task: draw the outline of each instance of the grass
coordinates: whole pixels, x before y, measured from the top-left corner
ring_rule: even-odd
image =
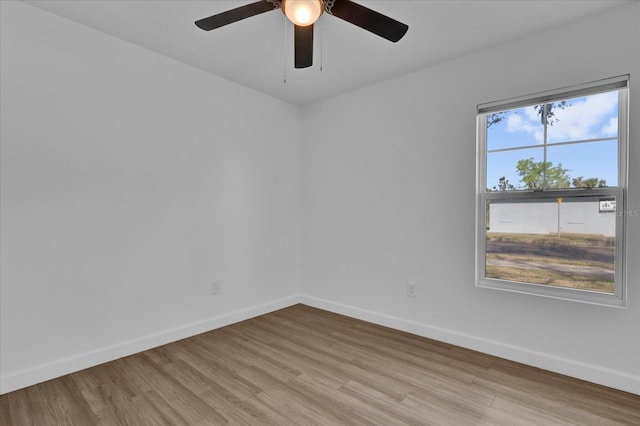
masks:
[[[493,233],[487,232],[486,277],[505,280],[610,293],[614,291],[613,273],[614,269],[613,259],[615,238],[600,235],[578,234],[535,234]]]
[[[518,268],[499,266],[487,265],[486,270],[486,277],[491,278],[512,281],[547,285],[559,287],[581,289],[609,293],[613,293],[614,289],[614,285],[613,281],[575,274],[566,274],[555,271],[547,270]]]
[[[487,253],[487,259],[505,260],[522,263],[525,262],[541,262],[563,265],[582,266],[599,268],[608,269],[612,271],[614,270],[614,264],[610,262],[599,261],[595,260],[575,259],[569,259],[544,256],[509,254],[505,254]]]

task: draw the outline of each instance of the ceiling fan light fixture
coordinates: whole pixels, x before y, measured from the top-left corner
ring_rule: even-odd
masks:
[[[284,0],[282,4],[282,10],[290,21],[297,26],[308,26],[314,24],[322,14],[324,10],[324,6],[322,0]]]

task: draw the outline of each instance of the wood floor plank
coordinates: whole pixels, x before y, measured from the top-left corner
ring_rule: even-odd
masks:
[[[326,411],[326,401],[319,400],[312,395],[299,389],[289,381],[285,382],[278,380],[267,371],[261,370],[257,368],[251,367],[242,371],[241,374],[248,379],[256,383],[265,390],[256,395],[254,399],[268,404],[293,422],[299,424],[326,424],[331,421],[334,424],[340,424],[336,415],[335,410]]]
[[[141,417],[131,406],[130,399],[117,384],[109,382],[98,386],[102,398],[106,407],[103,411],[98,414],[98,420],[97,424],[132,426],[139,424],[145,424],[144,417]]]
[[[280,410],[277,406],[273,406],[266,403],[264,401],[260,394],[245,401],[245,404],[255,410],[261,413],[264,421],[257,422],[257,424],[272,425],[282,425],[280,426],[297,425],[292,418],[294,416],[289,416],[289,413],[284,412],[284,410]]]
[[[351,363],[341,362],[326,358],[313,352],[297,346],[294,344],[280,343],[285,350],[293,354],[297,357],[306,360],[306,362],[312,363],[321,368],[326,375],[341,377],[347,380],[359,380],[364,383],[399,400],[400,400],[408,393],[410,389],[408,385],[382,372],[369,371]]]
[[[501,419],[506,423],[517,417],[523,424],[546,426],[546,425],[563,426],[569,426],[576,425],[576,422],[550,412],[533,409],[529,404],[511,401],[507,399],[496,397],[491,406],[486,412],[488,416],[494,420]]]
[[[259,393],[254,398],[262,404],[271,407],[279,413],[280,413],[288,419],[288,424],[295,425],[332,425],[331,421],[320,409],[304,399],[289,392],[276,389],[272,389]]]
[[[434,355],[427,352],[423,354],[404,348],[390,347],[382,342],[378,345],[365,337],[354,334],[342,332],[332,335],[337,341],[361,348],[366,351],[383,353],[388,360],[393,360],[397,362],[402,362],[436,373],[444,372],[447,376],[455,375],[460,382],[469,383],[473,380],[474,375],[457,368],[452,368],[429,359]]]
[[[291,307],[130,356],[0,396],[0,422],[1,426],[26,425],[132,426],[149,425],[385,425],[536,425],[627,426],[640,424],[640,396],[623,392],[450,345],[302,305]]]
[[[337,400],[342,407],[343,410],[350,411],[354,413],[367,424],[376,425],[374,424],[387,425],[398,424],[402,416],[395,416],[393,412],[377,405],[364,402],[360,399],[354,397],[344,390],[344,385],[338,389],[334,389],[326,384],[304,374],[295,378],[295,382],[300,383],[306,386],[315,388],[327,395],[330,400]]]
[[[459,426],[474,426],[481,423],[490,407],[481,409],[470,405],[460,405],[439,397],[428,396],[423,394],[421,395],[410,393],[401,403],[407,410],[411,410],[421,417],[425,419],[427,424]],[[530,426],[521,419],[512,418],[511,425],[526,426]]]
[[[257,342],[255,344],[256,348],[264,354],[264,356],[270,359],[275,359],[291,367],[297,371],[302,372],[325,382],[332,383],[334,388],[338,388],[349,380],[343,376],[336,375],[325,366],[317,364],[313,360],[300,356],[285,349],[279,348],[273,344],[268,346]]]
[[[81,371],[69,376],[76,384],[78,390],[94,414],[99,418],[107,416],[110,409],[105,403],[99,388],[99,384],[92,380],[91,376],[85,371]]]
[[[8,419],[10,420],[12,416],[9,404],[9,398],[0,398],[0,419]]]
[[[350,405],[346,399],[341,397],[341,395],[326,387],[309,377],[302,375],[289,382],[289,385],[292,390],[301,394],[319,406],[323,408],[323,413],[329,411],[335,424],[361,425],[372,424],[377,415],[373,408],[366,411],[355,409],[353,405]]]
[[[200,372],[183,361],[177,361],[176,363],[163,366],[163,369],[178,380],[224,417],[230,424],[262,424],[266,423],[268,419],[266,415],[232,393],[220,385],[214,380],[204,375]]]
[[[127,363],[145,377],[164,401],[164,403],[180,414],[186,420],[188,424],[226,424],[227,420],[219,413],[199,397],[176,378],[170,375],[143,353],[139,356],[126,358]]]
[[[467,386],[463,386],[457,378],[436,373],[427,370],[415,368],[411,366],[396,365],[392,363],[385,364],[384,366],[362,362],[363,368],[375,371],[382,369],[386,370],[392,376],[401,381],[411,385],[411,389],[410,393],[423,395],[427,393],[436,397],[448,398],[452,400],[460,400],[469,405],[481,407],[486,407],[490,406],[494,396],[476,390]]]
[[[133,403],[134,409],[139,416],[144,419],[144,422],[151,425],[158,424],[163,424],[179,426],[188,426],[190,422],[181,413],[168,404],[156,390],[152,390],[133,398]]]
[[[2,411],[3,418],[1,419],[0,424],[33,425],[40,423],[46,426],[51,421],[46,418],[42,405],[37,397],[33,397],[34,393],[40,393],[33,387],[21,389],[11,393],[0,396],[0,398],[5,400],[8,408],[8,412]]]
[[[217,360],[213,358],[207,358],[207,352],[202,352],[196,346],[187,351],[181,351],[180,358],[196,370],[222,387],[227,392],[231,393],[239,400],[245,400],[263,390],[254,384],[245,380],[235,371],[228,369],[217,363]]]
[[[546,388],[539,383],[552,384],[554,391],[554,397],[570,399],[573,403],[583,404],[592,410],[607,411],[619,411],[622,417],[630,416],[636,423],[640,425],[640,415],[638,408],[636,396],[628,393],[619,393],[613,399],[609,388],[579,380],[570,377],[504,360],[496,360],[488,372],[497,371],[511,376],[520,378],[527,381],[529,387],[545,392]],[[577,385],[581,390],[579,396],[574,393]],[[615,415],[613,412],[608,415]]]
[[[384,413],[395,420],[388,424],[426,424],[424,417],[412,410],[409,410],[393,397],[361,383],[353,381],[351,381],[340,388],[340,396],[345,395],[350,398],[357,400],[366,407],[371,407]]]
[[[519,379],[515,381],[499,376],[497,377],[476,377],[471,387],[475,388],[482,392],[493,394],[502,399],[522,404],[542,412],[549,412],[578,424],[593,424],[597,425],[606,424],[619,424],[638,425],[637,418],[640,413],[640,396],[635,409],[631,409],[630,413],[620,418],[615,411],[602,415],[598,414],[601,410],[594,410],[591,405],[580,400],[582,392],[578,385],[574,388],[569,399],[558,394],[552,384],[548,386],[541,392],[529,387]],[[623,392],[614,392],[625,395]]]

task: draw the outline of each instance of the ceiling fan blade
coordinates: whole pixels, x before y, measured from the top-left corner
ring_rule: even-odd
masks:
[[[397,42],[405,35],[408,30],[408,26],[391,18],[353,2],[349,0],[335,0],[333,7],[326,11],[331,14],[388,40],[393,42]]]
[[[252,3],[236,8],[196,21],[195,24],[200,28],[206,31],[209,31],[244,19],[263,13],[279,8],[279,3],[274,3],[267,0],[263,0]]]
[[[313,60],[313,24],[305,27],[294,25],[294,33],[295,59],[294,58],[295,68],[302,68],[311,67]]]

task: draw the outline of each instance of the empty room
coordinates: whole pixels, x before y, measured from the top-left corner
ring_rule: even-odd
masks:
[[[0,0],[0,423],[4,425],[639,425],[640,419],[640,2],[633,0],[223,0]]]

